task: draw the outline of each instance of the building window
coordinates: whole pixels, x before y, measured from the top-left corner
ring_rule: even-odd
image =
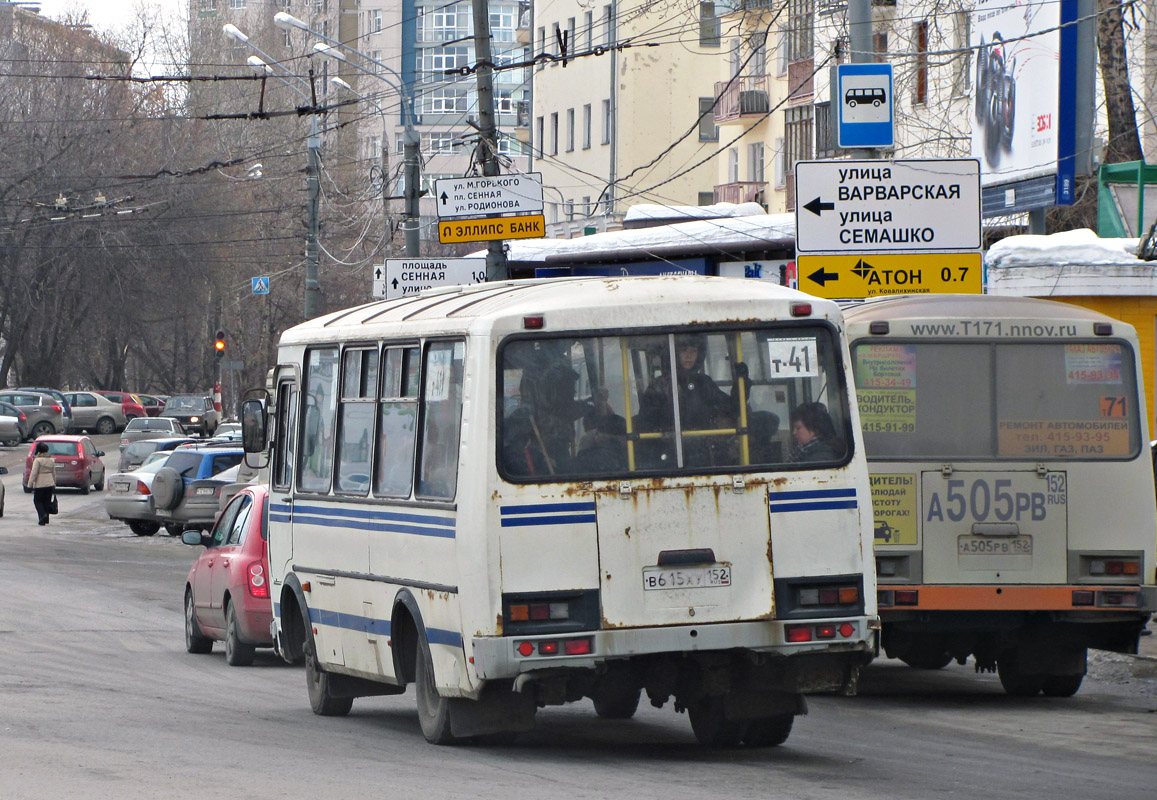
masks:
[[[697,206],[706,206],[714,204],[715,201],[714,196],[714,192],[697,192]]]
[[[584,41],[585,49],[592,49],[594,40],[594,32],[593,11],[584,11],[584,32],[585,30]]]
[[[580,209],[582,216],[587,217],[591,216],[592,211],[591,207],[590,196],[583,196],[582,199]]]
[[[835,143],[830,102],[815,104],[815,129],[816,135],[815,152],[817,158],[831,158],[835,156]]]
[[[573,152],[575,148],[575,112],[573,108],[569,108],[566,112],[566,152]]]
[[[747,41],[751,54],[747,71],[749,75],[755,75],[759,76],[767,74],[767,36],[766,32],[755,32],[749,37]]]
[[[576,33],[576,19],[573,17],[568,18],[566,31],[567,35],[566,43],[568,56],[572,56],[577,52]]]
[[[748,144],[748,155],[747,176],[748,182],[757,183],[765,183],[764,150],[764,145],[761,141]]]
[[[794,62],[812,58],[814,50],[814,0],[788,0],[787,38],[788,60]]]
[[[418,40],[426,42],[452,41],[463,38],[468,35],[469,16],[464,5],[460,10],[458,6],[451,5],[423,9],[419,11],[418,28]]]
[[[715,3],[711,0],[699,2],[699,44],[704,47],[719,47],[721,42],[721,32],[720,19],[716,16]]]
[[[738,148],[733,147],[728,149],[728,183],[738,183],[739,177],[739,152]]]
[[[604,26],[603,43],[606,45],[611,45],[614,43],[613,30],[613,8],[610,4],[603,7],[603,18],[602,22]]]
[[[229,0],[229,8],[232,10],[241,10],[246,9],[247,5],[247,0]]]
[[[381,32],[383,28],[383,14],[381,9],[375,9],[371,11],[371,30],[375,33]]]
[[[559,116],[557,112],[552,112],[550,115],[551,130],[550,135],[550,155],[557,155],[559,146]]]
[[[506,89],[496,91],[496,112],[504,114],[514,113],[514,102],[511,90]]]
[[[606,145],[610,143],[611,139],[611,103],[609,99],[603,99],[602,104],[602,144]]]
[[[430,47],[422,49],[423,70],[428,73],[433,73],[441,76],[445,70],[457,69],[469,65],[469,49],[464,46],[453,46],[451,47]],[[380,54],[371,53],[375,60],[380,61]]]
[[[928,98],[928,20],[923,20],[913,25],[913,49],[915,53],[915,79],[913,87],[913,103],[919,105],[926,105]]]
[[[873,61],[877,63],[886,63],[888,50],[888,35],[886,31],[873,32],[872,38],[873,44]]]
[[[590,103],[583,106],[582,127],[582,149],[586,150],[591,148],[592,124],[592,107]]]
[[[540,157],[545,154],[544,148],[545,142],[545,123],[543,115],[536,118],[536,125],[535,142],[537,145],[538,152]]]
[[[712,97],[699,97],[699,122],[698,137],[700,142],[717,142],[719,137],[719,130],[714,121],[714,115],[715,99]]]
[[[502,135],[497,142],[498,153],[506,155],[523,155],[524,151],[521,142],[516,139],[506,135]]]
[[[813,105],[803,105],[785,110],[785,122],[784,126],[785,142],[785,168],[788,173],[792,172],[796,163],[802,160],[810,160],[813,156]]]
[[[423,110],[427,113],[463,113],[467,111],[468,106],[466,89],[462,87],[448,86],[443,86],[432,89],[423,99]]]
[[[489,10],[490,29],[492,41],[503,43],[510,43],[515,41],[515,35],[517,27],[517,21],[519,16],[517,5],[494,4]]]
[[[545,27],[538,27],[537,44],[537,51],[536,56],[541,55],[547,52],[546,29]],[[537,68],[541,69],[545,67],[545,60],[537,62]]]

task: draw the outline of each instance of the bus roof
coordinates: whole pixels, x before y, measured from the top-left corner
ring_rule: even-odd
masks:
[[[765,281],[735,278],[679,275],[663,276],[557,278],[509,281],[436,288],[409,297],[380,301],[327,314],[291,328],[282,335],[282,345],[374,336],[372,329],[395,330],[402,325],[413,334],[426,333],[522,329],[523,317],[544,315],[546,331],[594,327],[612,328],[630,324],[639,326],[750,321],[790,315],[789,304],[803,302],[812,304],[811,318],[839,318],[839,307],[834,303]],[[712,309],[704,305],[714,303],[721,305]]]
[[[845,306],[844,315],[849,325],[866,325],[874,321],[896,321],[902,319],[944,319],[948,320],[981,319],[1064,320],[1068,321],[1103,322],[1121,325],[1125,323],[1096,311],[1072,304],[1042,299],[997,295],[934,294],[894,296],[870,299],[861,304]]]

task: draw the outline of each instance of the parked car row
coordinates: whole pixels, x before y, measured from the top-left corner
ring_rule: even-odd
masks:
[[[91,433],[106,435],[126,431],[134,420],[166,419],[158,428],[147,427],[143,430],[155,431],[154,435],[180,436],[191,432],[207,438],[216,434],[221,418],[210,397],[200,394],[191,394],[168,397],[116,391],[92,390],[68,392],[42,387],[0,389],[0,444],[11,446],[46,435]]]

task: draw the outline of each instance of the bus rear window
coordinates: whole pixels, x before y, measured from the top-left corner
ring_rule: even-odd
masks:
[[[1058,343],[915,343],[874,341],[858,343],[853,348],[854,374],[868,458],[946,458],[990,460],[1020,460],[1044,458],[1128,459],[1137,455],[1141,442],[1133,353],[1128,345],[1120,342]]]
[[[827,326],[718,331],[669,331],[643,335],[570,338],[523,338],[507,342],[500,351],[500,471],[507,479],[518,481],[583,480],[635,473],[724,472],[816,463],[839,464],[849,458],[850,438],[837,341]],[[792,437],[793,422],[802,417],[815,431],[811,436]]]

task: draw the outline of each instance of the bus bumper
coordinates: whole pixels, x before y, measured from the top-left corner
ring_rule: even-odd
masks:
[[[476,637],[472,638],[473,662],[478,677],[485,680],[510,679],[526,673],[552,669],[594,669],[606,662],[658,654],[743,650],[783,657],[806,655],[842,654],[865,663],[876,654],[876,639],[880,624],[878,616],[859,616],[824,619],[782,621],[778,620],[646,628],[589,631],[563,634],[496,637]]]

